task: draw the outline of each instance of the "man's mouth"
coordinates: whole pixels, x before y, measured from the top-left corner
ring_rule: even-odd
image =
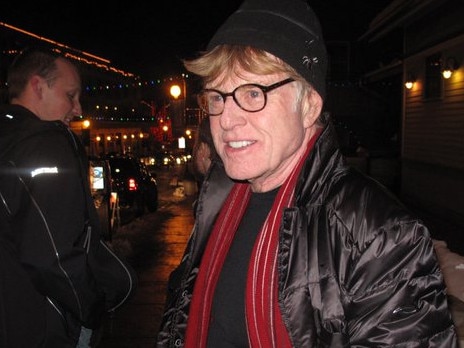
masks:
[[[253,141],[230,141],[232,142],[228,142],[228,146],[229,146],[235,149],[240,148],[246,147],[254,143]]]

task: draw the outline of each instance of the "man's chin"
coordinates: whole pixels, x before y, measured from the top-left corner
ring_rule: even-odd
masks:
[[[228,176],[232,179],[238,181],[250,181],[253,176],[252,174],[248,172],[244,172],[243,168],[227,168],[227,166],[225,166],[225,170]]]

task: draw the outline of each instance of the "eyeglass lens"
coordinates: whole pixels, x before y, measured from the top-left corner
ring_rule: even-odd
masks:
[[[228,95],[232,95],[234,100],[238,105],[240,107],[246,111],[252,112],[261,110],[265,104],[266,97],[263,91],[259,87],[252,85],[242,85],[229,94],[222,94],[217,91],[211,90],[206,90],[201,94],[200,105],[204,111],[211,115],[218,115],[223,112],[225,100]]]
[[[293,81],[293,79],[290,78],[283,80],[269,86],[263,86],[256,84],[245,84],[237,87],[233,92],[227,93],[223,93],[214,89],[206,89],[201,92],[198,97],[198,102],[201,109],[211,116],[216,116],[221,114],[224,110],[225,100],[228,96],[232,96],[237,105],[244,110],[250,112],[257,112],[263,109],[266,105],[267,97],[266,93],[285,84]]]

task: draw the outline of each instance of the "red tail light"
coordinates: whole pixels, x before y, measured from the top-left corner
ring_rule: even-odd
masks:
[[[136,180],[132,178],[130,178],[128,179],[129,187],[129,191],[136,191],[138,188]]]

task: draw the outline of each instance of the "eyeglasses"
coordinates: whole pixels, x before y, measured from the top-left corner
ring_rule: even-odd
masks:
[[[224,93],[215,89],[203,89],[198,95],[198,104],[201,109],[210,116],[218,116],[224,111],[225,101],[227,97],[232,96],[236,104],[242,109],[248,112],[257,112],[262,110],[265,108],[267,101],[267,93],[277,88],[294,81],[291,77],[268,86],[264,86],[257,84],[245,84],[239,86],[229,93]]]

